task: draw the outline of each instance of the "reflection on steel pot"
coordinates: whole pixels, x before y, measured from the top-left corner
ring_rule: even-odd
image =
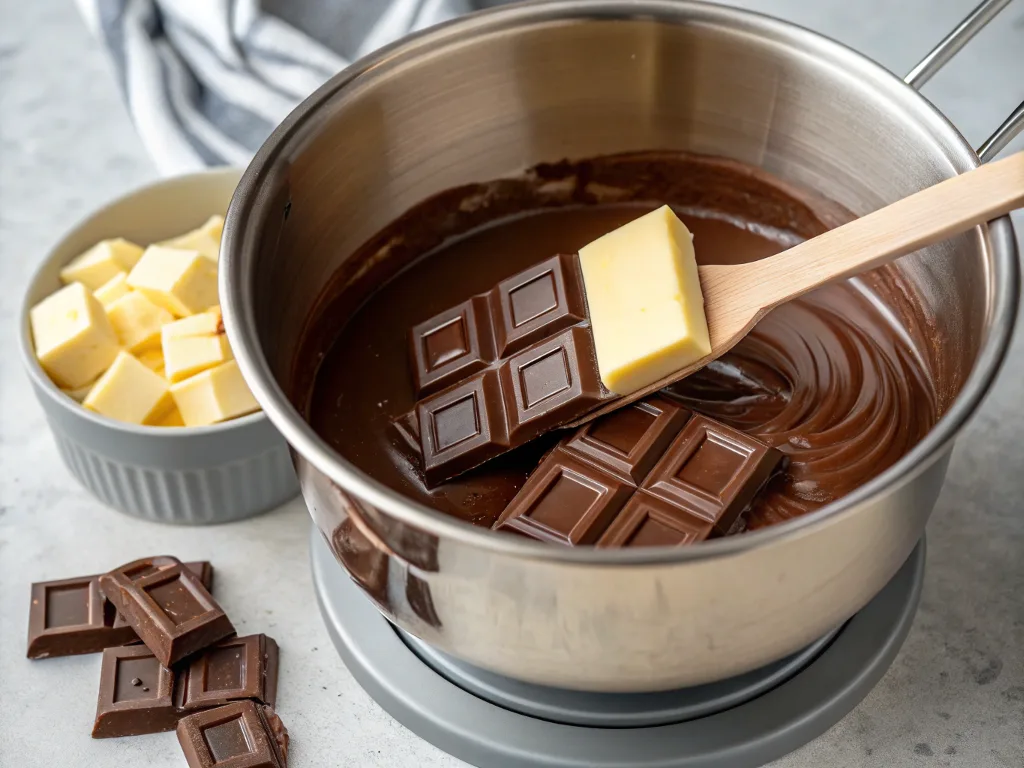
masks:
[[[577,0],[511,7],[463,19],[392,46],[342,72],[307,100],[273,135],[248,170],[230,209],[222,253],[222,295],[230,339],[256,398],[296,451],[302,489],[314,519],[340,560],[393,622],[457,657],[503,674],[544,684],[603,691],[659,690],[725,678],[776,660],[821,636],[856,612],[891,578],[919,540],[941,485],[953,439],[989,387],[1005,352],[1017,301],[1017,267],[1012,229],[1006,218],[899,261],[899,269],[920,293],[944,343],[937,385],[952,401],[938,425],[902,460],[863,487],[813,514],[772,528],[678,550],[570,550],[492,534],[413,503],[367,476],[328,447],[303,420],[291,401],[294,355],[307,317],[324,284],[363,242],[415,204],[448,187],[515,174],[534,163],[644,149],[675,149],[731,157],[762,168],[793,184],[816,190],[859,215],[977,164],[976,156],[956,130],[917,93],[878,65],[811,32],[754,14],[686,2]]]

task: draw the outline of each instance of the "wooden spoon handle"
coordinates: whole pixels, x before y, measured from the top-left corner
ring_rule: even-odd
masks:
[[[1024,205],[1024,151],[988,164],[937,184],[771,257],[757,262],[749,277],[757,286],[757,297],[762,309],[768,309],[812,290],[830,281],[862,272],[1005,214]]]

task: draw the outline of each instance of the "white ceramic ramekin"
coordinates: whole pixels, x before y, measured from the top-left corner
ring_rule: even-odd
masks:
[[[73,475],[101,501],[127,514],[154,521],[183,524],[211,524],[239,520],[273,508],[297,494],[297,482],[287,444],[262,412],[207,427],[148,427],[119,422],[87,410],[63,392],[48,378],[34,355],[28,317],[30,308],[61,285],[58,271],[73,258],[98,241],[120,235],[142,245],[176,236],[202,224],[211,214],[225,213],[242,170],[225,168],[166,179],[133,191],[85,218],[54,246],[34,275],[26,291],[20,324],[20,353],[36,395],[43,408],[63,460]]]

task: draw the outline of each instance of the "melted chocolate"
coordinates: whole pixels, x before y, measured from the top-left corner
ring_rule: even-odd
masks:
[[[414,398],[406,341],[409,328],[551,254],[572,251],[654,207],[651,203],[617,202],[644,199],[670,202],[693,233],[700,263],[741,263],[771,255],[834,224],[834,207],[815,210],[761,174],[727,162],[686,157],[630,159],[537,169],[512,196],[463,216],[468,193],[480,198],[479,186],[445,194],[409,213],[352,260],[355,265],[379,257],[381,244],[404,240],[403,258],[408,261],[427,253],[374,291],[342,281],[326,291],[370,296],[340,324],[336,315],[322,313],[310,336],[325,337],[323,318],[329,318],[329,336],[337,336],[319,368],[308,404],[310,422],[335,449],[361,469],[407,496],[474,523],[490,527],[561,433],[551,433],[430,491],[424,485],[401,437],[388,424],[413,406]],[[928,369],[930,357],[918,331],[928,323],[896,270],[890,267],[856,280],[831,285],[774,311],[728,355],[672,388],[691,408],[756,436],[790,455],[789,467],[762,492],[747,520],[754,529],[811,511],[868,481],[905,454],[935,422],[939,409]],[[560,199],[541,187],[553,178],[575,178],[575,185]],[[511,180],[494,188],[509,195]],[[893,316],[907,327],[894,328]]]

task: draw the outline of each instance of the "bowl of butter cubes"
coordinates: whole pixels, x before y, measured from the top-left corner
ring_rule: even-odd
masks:
[[[224,168],[161,180],[116,200],[82,221],[50,251],[29,284],[22,313],[21,348],[23,361],[62,458],[71,473],[101,501],[127,514],[155,521],[188,524],[214,524],[246,518],[277,506],[297,494],[297,483],[287,443],[260,410],[233,357],[218,306],[217,269],[223,217],[242,172],[238,169]]]

